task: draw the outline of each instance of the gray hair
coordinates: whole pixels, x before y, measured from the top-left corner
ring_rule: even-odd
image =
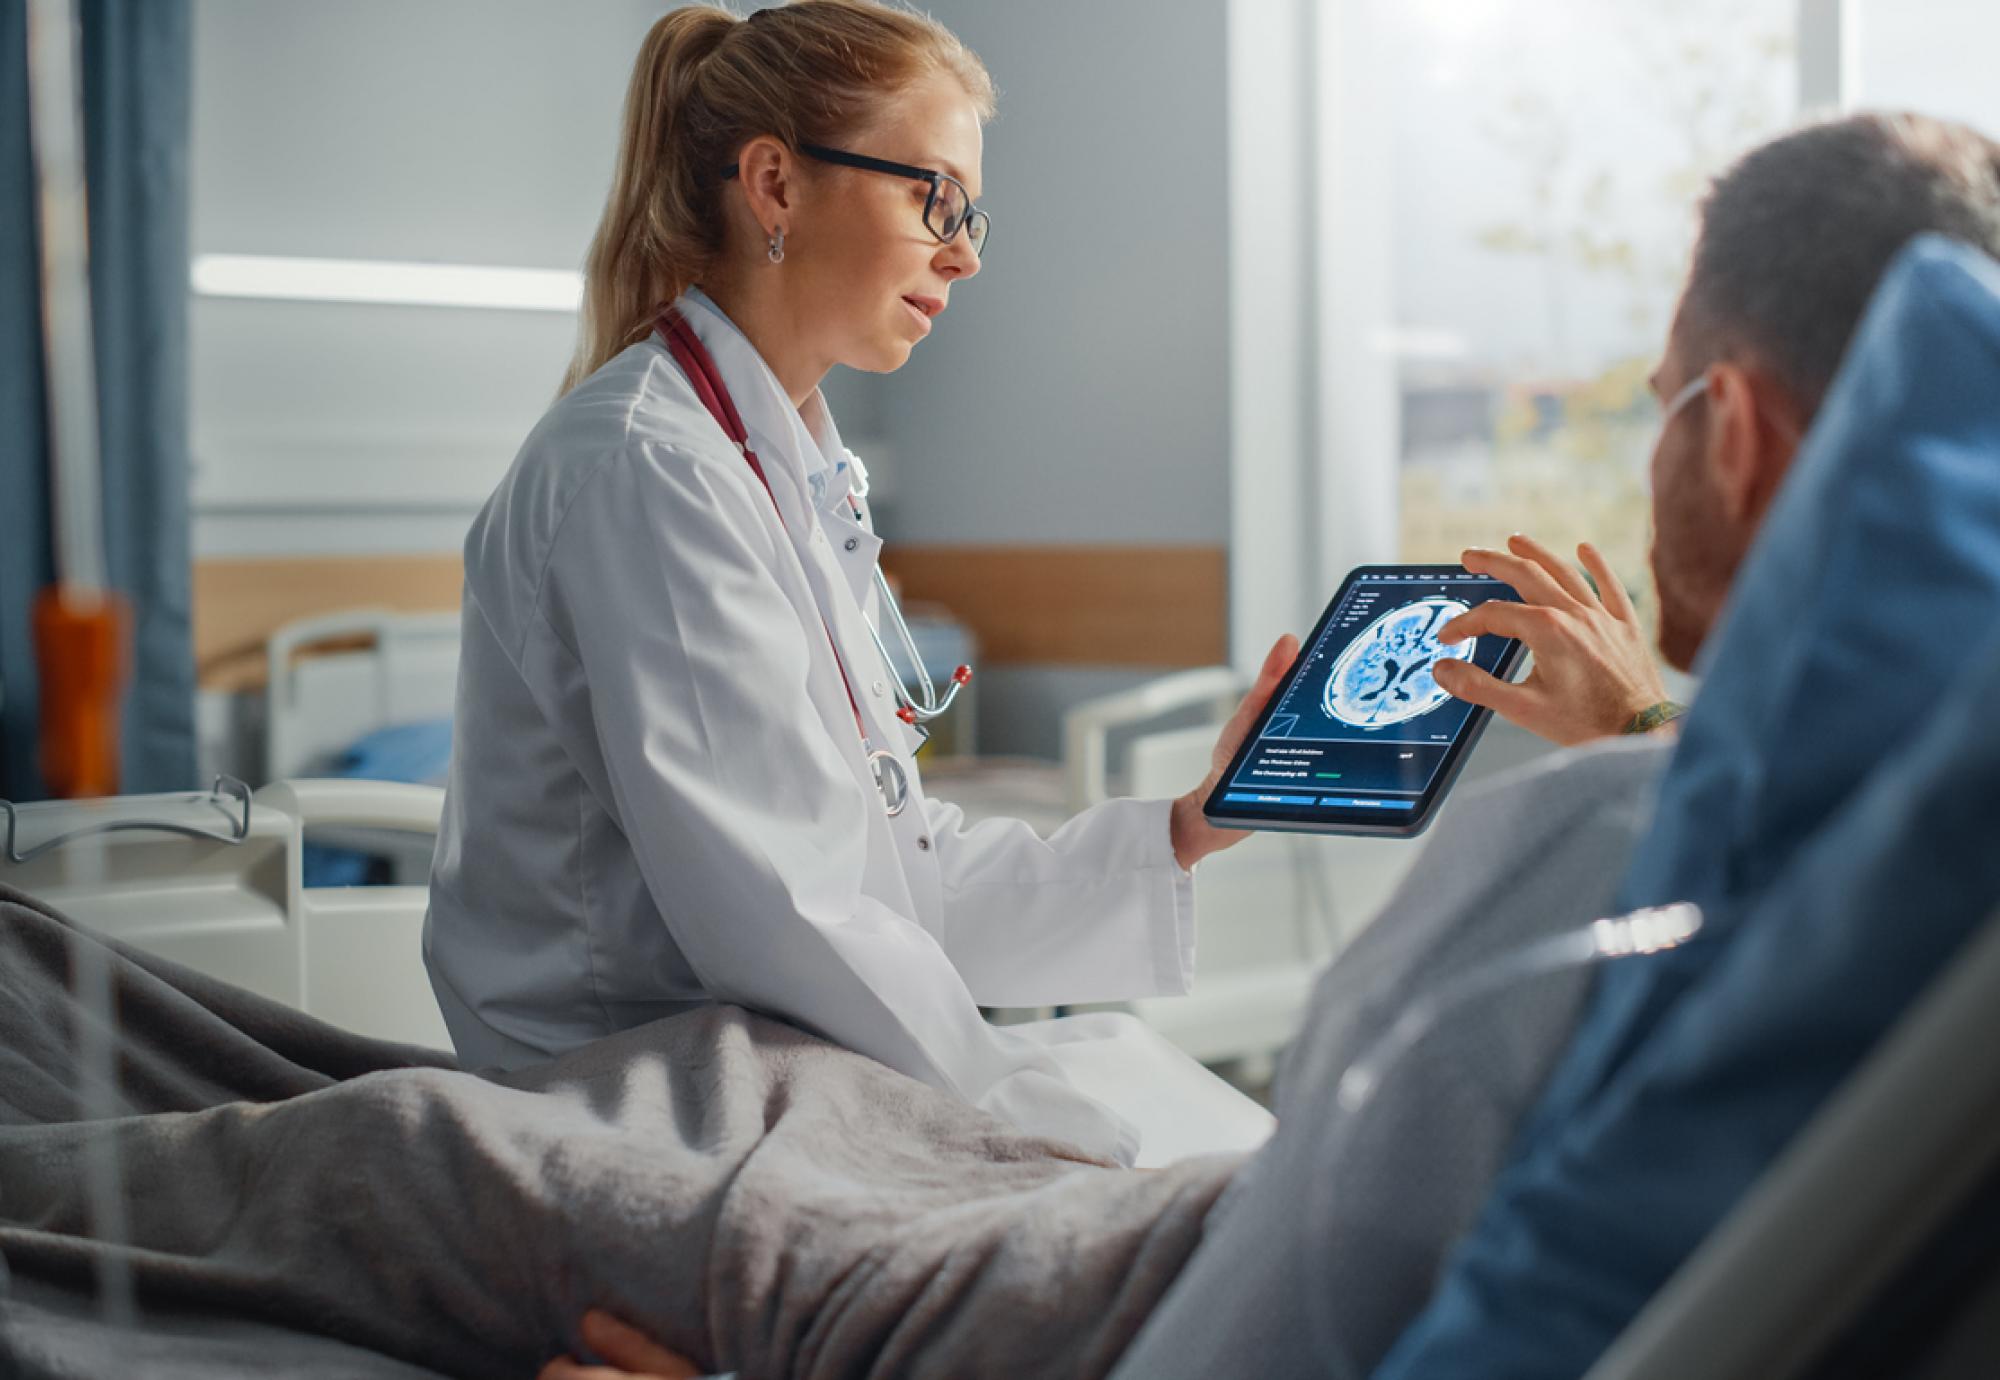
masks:
[[[1818,409],[1879,279],[1904,243],[1922,232],[1936,232],[2000,258],[2000,144],[1968,127],[1907,113],[1865,113],[1808,126],[1751,150],[1714,181],[1701,209],[1701,228],[1675,331],[1695,364],[1731,356],[1768,367],[1808,415]]]

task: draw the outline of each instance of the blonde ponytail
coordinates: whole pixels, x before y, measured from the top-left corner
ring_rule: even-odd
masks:
[[[936,70],[959,80],[983,118],[990,117],[994,90],[983,65],[948,30],[926,16],[869,0],[798,0],[742,19],[714,5],[687,5],[657,20],[642,44],[627,92],[618,153],[607,204],[587,255],[578,344],[560,390],[566,392],[650,330],[656,312],[698,281],[723,247],[722,172],[747,140],[769,134],[795,147],[802,142],[837,142],[915,81]]]

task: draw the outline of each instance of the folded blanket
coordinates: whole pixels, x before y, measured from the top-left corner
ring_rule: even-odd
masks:
[[[1201,1159],[1156,1174],[1121,1171],[1026,1135],[862,1057],[738,1008],[712,1007],[637,1029],[499,1082],[460,1072],[438,1053],[370,1041],[76,928],[27,897],[0,885],[0,1261],[0,1350],[26,1376],[150,1375],[523,1374],[577,1343],[573,1326],[587,1306],[609,1307],[702,1363],[756,1377],[1104,1375],[1198,1242],[1203,1218],[1236,1161]],[[116,1005],[116,1089],[91,1089],[79,1068],[77,1032],[96,1019],[71,997],[69,971],[79,952],[108,964]],[[123,1184],[124,1239],[96,1239],[86,1151],[115,1144]],[[131,1271],[137,1324],[125,1330],[100,1320],[90,1294],[107,1263]],[[116,1115],[86,1123],[78,1109],[96,1105]]]

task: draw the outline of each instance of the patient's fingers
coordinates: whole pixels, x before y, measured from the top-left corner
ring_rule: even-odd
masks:
[[[1457,699],[1478,706],[1492,709],[1510,718],[1532,709],[1533,692],[1524,686],[1503,681],[1467,662],[1443,659],[1432,664],[1432,674],[1438,686]]]
[[[1469,571],[1494,577],[1513,587],[1527,603],[1566,607],[1572,602],[1571,596],[1545,567],[1523,555],[1483,548],[1469,548],[1461,555],[1461,564]]]
[[[1520,639],[1533,649],[1547,627],[1551,616],[1546,609],[1505,600],[1489,600],[1450,620],[1439,629],[1438,640],[1445,645],[1454,645],[1471,637],[1488,634]]]
[[[1578,545],[1578,556],[1595,581],[1603,606],[1614,618],[1628,622],[1636,618],[1636,611],[1622,583],[1612,570],[1602,553],[1589,542]]]
[[[704,1372],[690,1361],[666,1349],[644,1333],[601,1309],[587,1311],[579,1328],[586,1348],[602,1356],[609,1365],[584,1365],[567,1356],[552,1359],[538,1374],[538,1380],[696,1380]]]
[[[552,1359],[537,1375],[537,1380],[653,1380],[653,1377],[633,1373],[607,1366],[585,1365],[567,1356]]]
[[[565,1356],[553,1359],[538,1372],[537,1380],[650,1380],[652,1378],[604,1366],[587,1366]]]
[[[1563,559],[1539,541],[1522,533],[1515,533],[1508,539],[1509,550],[1517,555],[1530,559],[1547,571],[1551,576],[1571,598],[1586,604],[1595,602],[1596,598],[1589,584],[1575,565]]]

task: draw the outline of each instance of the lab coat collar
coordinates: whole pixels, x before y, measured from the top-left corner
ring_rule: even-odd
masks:
[[[775,502],[781,489],[808,512],[820,530],[832,529],[825,553],[852,595],[856,616],[864,622],[881,541],[856,518],[849,500],[854,465],[821,393],[816,389],[801,409],[792,406],[784,389],[753,344],[703,291],[692,287],[675,304],[716,363],[772,487]],[[813,566],[812,526],[802,520],[808,515],[779,503],[779,512],[803,563]],[[822,609],[831,628],[845,623],[845,612],[830,604]],[[867,648],[865,628],[850,628],[849,646]]]
[[[843,511],[852,486],[853,465],[821,391],[816,388],[801,408],[794,408],[779,381],[750,340],[700,288],[691,286],[675,304],[717,364],[750,437],[751,448],[767,463],[781,456],[788,472],[812,506],[824,512]]]

